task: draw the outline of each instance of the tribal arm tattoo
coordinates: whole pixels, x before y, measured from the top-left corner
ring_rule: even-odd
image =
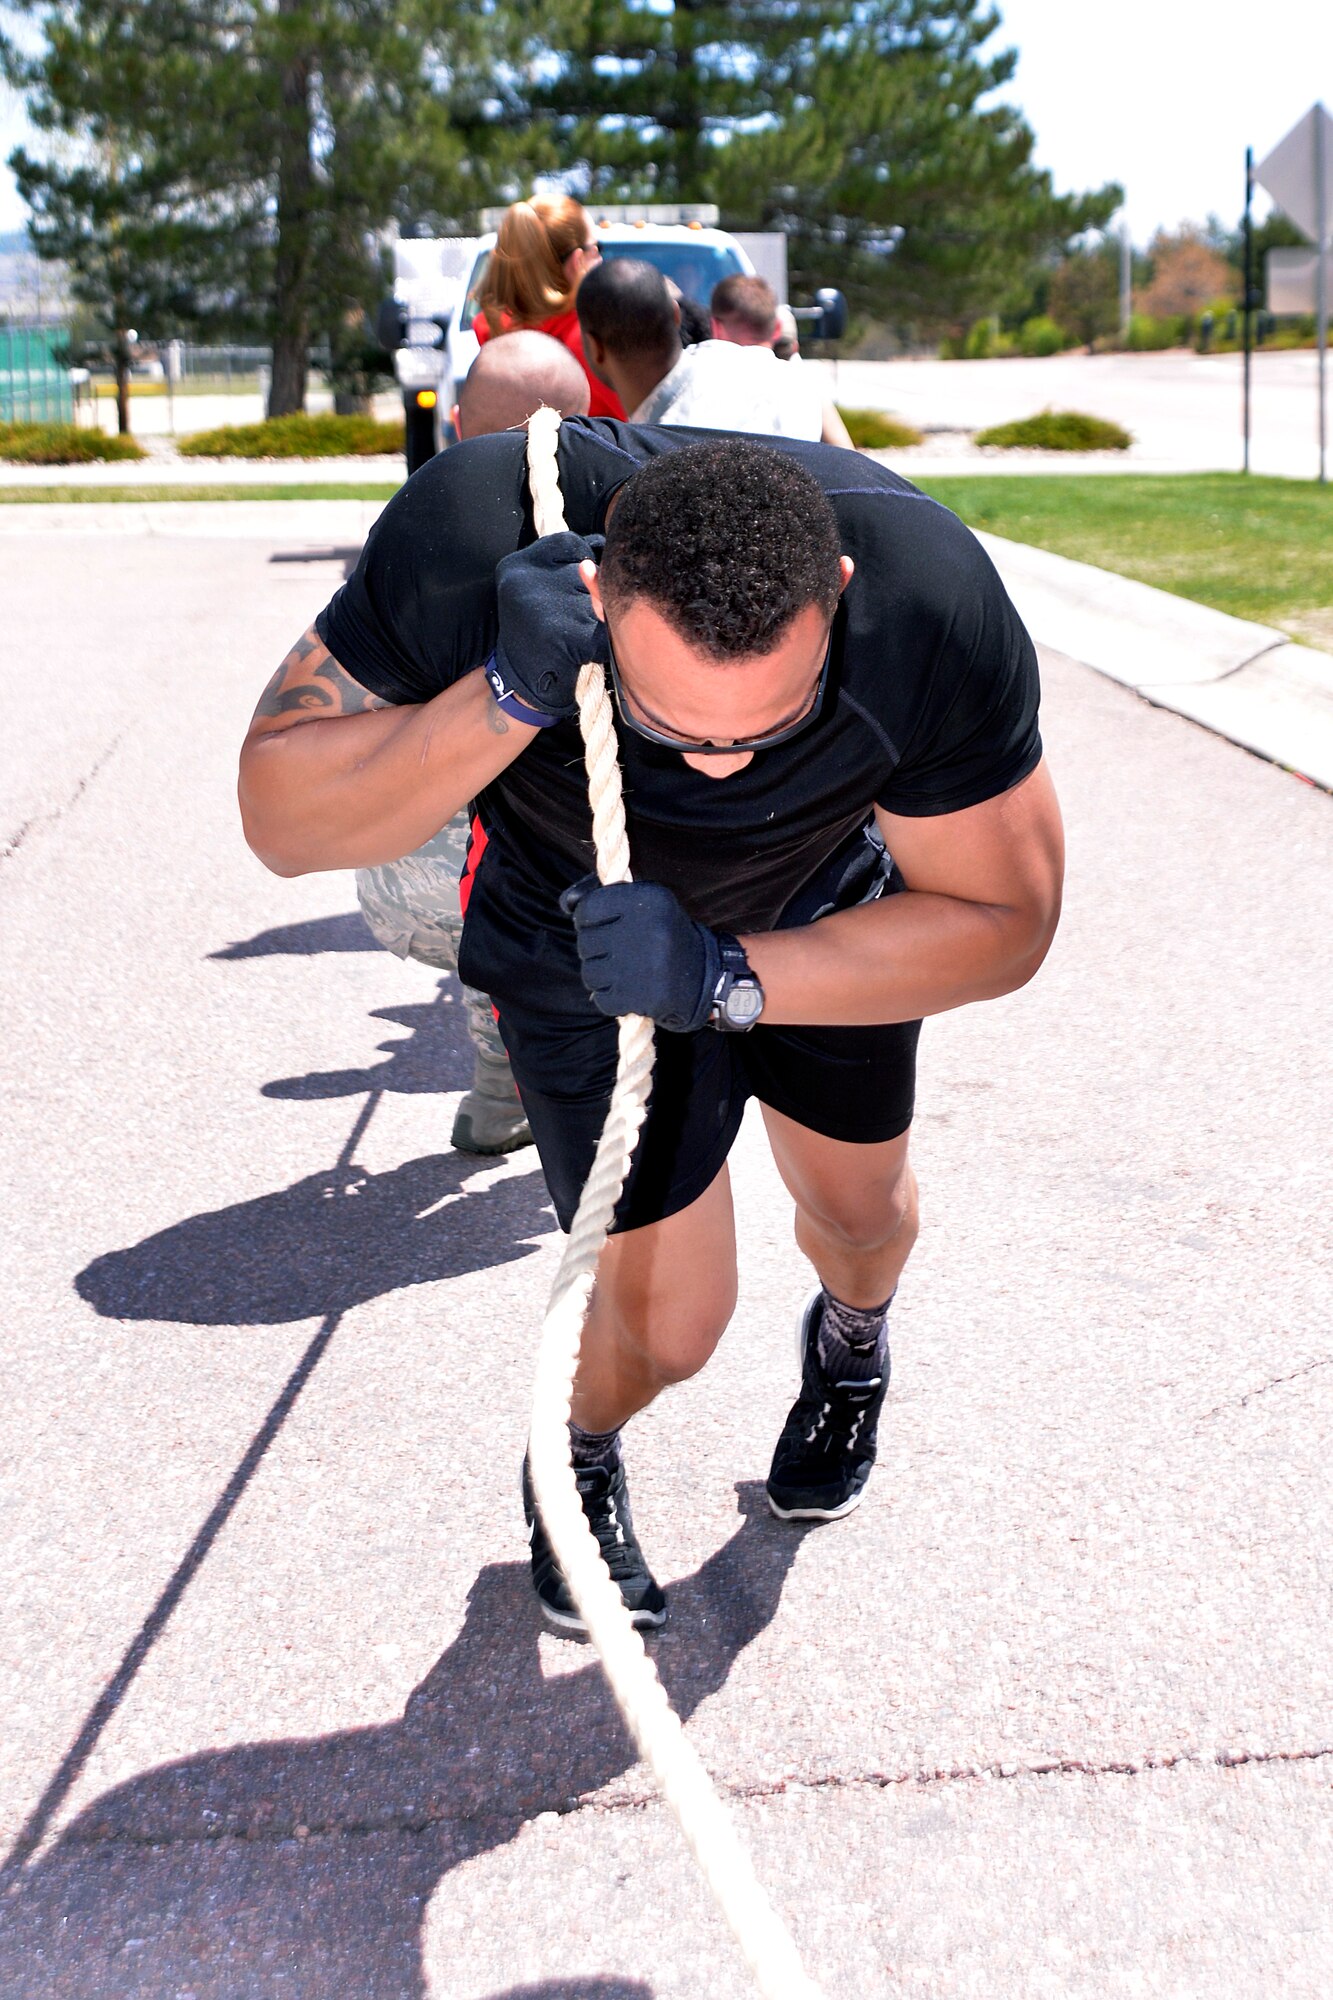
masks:
[[[313,719],[339,717],[380,709],[391,705],[355,681],[333,657],[312,627],[303,635],[274,674],[255,710],[251,724],[302,713]]]

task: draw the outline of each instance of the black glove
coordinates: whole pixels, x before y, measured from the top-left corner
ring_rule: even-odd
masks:
[[[706,1026],[723,968],[717,936],[688,916],[668,887],[650,881],[601,885],[591,873],[563,892],[561,908],[574,919],[584,983],[597,1008],[611,1017],[632,1013],[648,1016],[669,1031],[690,1032]]]
[[[605,538],[598,536],[586,539],[570,532],[549,535],[502,559],[496,570],[499,628],[495,659],[506,688],[534,709],[549,716],[572,719],[578,712],[575,686],[579,669],[587,662],[608,660],[606,627],[596,615],[577,566],[584,560],[599,561]]]

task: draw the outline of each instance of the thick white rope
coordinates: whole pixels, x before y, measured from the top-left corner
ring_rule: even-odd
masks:
[[[618,1067],[607,1118],[550,1295],[537,1360],[530,1434],[530,1470],[542,1521],[630,1732],[674,1813],[765,2000],[820,2000],[818,1990],[803,1969],[795,1944],[755,1875],[752,1861],[670,1703],[584,1516],[571,1463],[568,1431],[573,1383],[595,1271],[638,1140],[653,1076],[653,1024],[641,1015],[620,1018]],[[602,666],[590,662],[581,669],[577,686],[599,878],[605,883],[632,879],[612,711]],[[544,536],[566,528],[556,458],[560,418],[543,408],[528,423],[528,469],[537,533]]]

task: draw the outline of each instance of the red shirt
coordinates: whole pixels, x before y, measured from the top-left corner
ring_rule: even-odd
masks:
[[[580,327],[576,311],[573,307],[552,316],[531,329],[548,335],[565,345],[582,367],[590,386],[590,416],[625,420],[626,413],[617,395],[593,374],[585,357]],[[481,345],[492,336],[484,313],[478,312],[472,329]],[[512,322],[508,313],[502,316],[502,333],[511,330]]]

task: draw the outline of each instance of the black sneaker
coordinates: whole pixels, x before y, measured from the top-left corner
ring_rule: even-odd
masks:
[[[817,1337],[823,1292],[817,1289],[804,1308],[798,1335],[802,1372],[801,1389],[778,1441],[766,1485],[770,1511],[781,1520],[834,1520],[856,1508],[876,1457],[876,1427],[890,1378],[887,1350],[882,1375],[863,1382],[837,1382],[826,1373],[819,1358]]]
[[[616,1582],[636,1628],[659,1628],[666,1620],[666,1597],[650,1572],[634,1533],[623,1464],[618,1461],[613,1471],[601,1466],[576,1470],[576,1479],[586,1518],[594,1532],[612,1578]],[[522,1480],[523,1503],[530,1541],[533,1585],[545,1618],[552,1627],[568,1636],[587,1637],[587,1628],[571,1596],[537,1512],[528,1461],[525,1456]]]

